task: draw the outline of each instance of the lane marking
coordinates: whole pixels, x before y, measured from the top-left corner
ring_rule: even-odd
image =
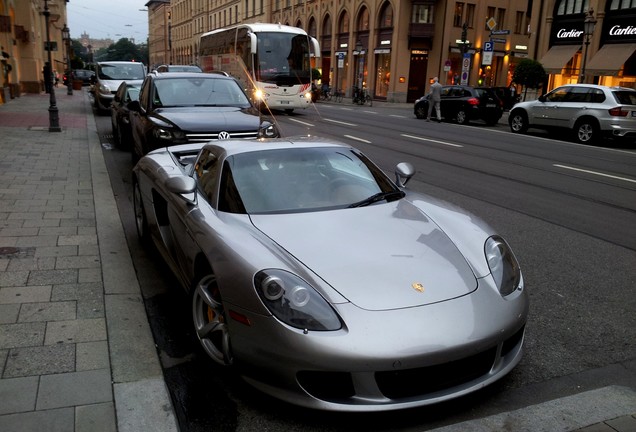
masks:
[[[461,148],[465,146],[457,144],[436,140],[415,136],[406,134],[401,134],[401,136],[418,140],[436,143],[454,147],[456,147]]]
[[[348,126],[352,126],[357,127],[358,125],[341,121],[325,118],[324,121],[340,124]]]
[[[309,123],[299,120],[293,118],[289,118],[290,121],[296,122],[307,126],[314,127],[316,125]]]
[[[607,174],[595,171],[588,170],[569,166],[557,164],[553,164],[554,167],[561,168],[574,171],[586,173],[599,176],[620,180],[629,182],[636,183],[636,180],[634,179]]]
[[[373,114],[378,114],[378,112],[370,111],[363,111],[364,113]]]
[[[402,115],[398,115],[393,114],[389,115],[389,117],[402,118],[407,118],[407,116]]]
[[[347,138],[358,141],[363,142],[369,144],[371,144],[371,141],[370,141],[360,138],[350,135],[343,135]]]

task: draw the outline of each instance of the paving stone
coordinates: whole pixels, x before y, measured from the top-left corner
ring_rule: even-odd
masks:
[[[57,285],[52,288],[51,301],[73,300],[77,302],[77,318],[98,318],[104,316],[104,301],[103,286],[101,282],[90,282],[92,283],[67,284]]]
[[[35,247],[46,246],[54,246],[58,244],[58,236],[39,236],[25,236],[19,237],[16,242],[16,246],[23,247],[27,247],[31,246]]]
[[[0,247],[11,247],[16,246],[17,241],[19,237],[0,237]]]
[[[7,270],[10,260],[6,259],[1,259],[0,257],[0,272],[3,272]]]
[[[0,229],[0,236],[6,237],[9,236],[34,236],[38,235],[38,227],[6,227]]]
[[[112,402],[112,390],[110,369],[99,369],[101,370],[74,372],[61,374],[41,376],[36,405],[37,410],[45,410],[47,409],[108,402]]]
[[[58,345],[34,347],[18,348],[10,350],[4,371],[3,378],[10,378],[40,375],[56,374],[75,371],[75,367],[76,361],[75,357],[76,349],[75,344],[58,344]]]
[[[67,219],[77,219],[78,217],[78,212],[76,211],[63,211],[61,212],[44,212],[43,217],[45,219],[58,219],[62,220]]]
[[[46,323],[42,322],[35,323],[27,323],[5,324],[0,324],[0,348],[12,348],[32,346],[39,346],[43,344],[45,333]]]
[[[2,372],[4,369],[6,363],[6,359],[8,355],[9,351],[8,349],[3,349],[1,350],[0,351],[0,379],[2,376]]]
[[[609,420],[604,422],[618,431],[636,431],[636,417],[631,415],[619,417],[615,419]]]
[[[46,328],[46,335],[44,341],[44,345],[51,345],[61,343],[74,343],[105,340],[107,339],[105,319],[101,318],[95,319],[82,319],[67,321],[63,321],[49,322]]]
[[[82,235],[64,236],[60,236],[58,242],[59,245],[92,245],[97,244],[97,235]]]
[[[54,257],[44,257],[40,258],[31,257],[27,258],[23,258],[11,259],[9,264],[7,268],[8,271],[19,271],[42,270],[50,270],[55,269],[56,261]]]
[[[64,227],[54,226],[52,227],[40,227],[37,235],[54,235],[58,236],[65,235],[77,235],[77,227]]]
[[[68,301],[64,302],[30,303],[22,304],[17,322],[59,321],[70,320],[76,319],[76,303],[73,301]]]
[[[57,258],[56,265],[56,269],[66,269],[93,268],[100,267],[100,261],[99,256],[95,255],[78,255],[80,256],[65,257],[61,257]]]
[[[20,308],[20,304],[0,304],[0,324],[16,323],[18,315]]]
[[[79,250],[78,255],[80,256],[91,255],[95,255],[99,256],[100,252],[99,251],[99,246],[97,245],[79,245]]]
[[[4,414],[17,413],[27,411],[32,411],[35,407],[39,378],[36,376],[30,377],[7,379],[0,379],[0,401],[3,401],[0,405],[0,430],[5,431],[12,431],[16,429],[3,428],[3,422],[2,417]]]
[[[0,416],[0,431],[17,432],[43,431],[50,432],[69,432],[74,430],[74,408],[63,408],[44,411],[35,411],[4,416]]]
[[[28,303],[49,301],[51,298],[51,286],[20,286],[18,287],[12,287],[0,288],[0,304],[13,304]]]
[[[64,283],[73,283],[78,281],[78,269],[64,269],[62,270],[31,271],[29,274],[28,285],[48,285]]]
[[[94,227],[96,222],[94,218],[88,218],[86,219],[64,219],[60,221],[60,225],[63,226],[90,227]]]
[[[79,273],[78,280],[79,283],[98,282],[102,282],[102,268],[92,268],[90,269],[79,269]]]
[[[117,430],[116,419],[114,405],[111,401],[111,403],[96,404],[79,406],[75,408],[75,432],[116,432]]]
[[[10,212],[7,219],[12,220],[10,219],[37,220],[43,219],[43,213],[41,212]]]
[[[110,361],[107,341],[99,341],[95,342],[85,342],[76,344],[76,362],[75,367],[77,371],[101,369],[110,369]]]
[[[58,219],[39,219],[35,220],[25,220],[23,224],[24,227],[55,227],[60,226],[60,220]]]
[[[53,257],[66,256],[74,256],[78,255],[78,247],[74,245],[64,246],[43,247],[39,247],[36,249],[35,256],[38,257],[44,257],[49,256]]]
[[[8,271],[0,273],[0,287],[19,286],[26,285],[27,280],[29,275],[29,271]]]

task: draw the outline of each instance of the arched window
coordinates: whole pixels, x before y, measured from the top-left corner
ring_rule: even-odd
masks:
[[[302,22],[299,18],[296,23],[295,27],[303,29],[302,28]]]
[[[386,1],[383,6],[381,10],[379,24],[379,28],[388,28],[393,27],[393,10],[390,2]]]
[[[557,6],[557,10],[556,15],[570,15],[584,13],[589,9],[589,0],[560,0]]]
[[[340,17],[339,23],[338,26],[338,30],[340,34],[349,33],[349,19],[347,11],[343,11]]]
[[[313,37],[317,37],[317,27],[316,20],[312,17],[311,17],[308,24],[308,34]]]
[[[324,17],[323,21],[322,30],[321,34],[324,36],[330,36],[332,33],[332,26],[331,19],[329,14],[328,14]]]
[[[357,31],[368,31],[369,29],[369,12],[367,8],[363,7],[358,17],[357,27]]]

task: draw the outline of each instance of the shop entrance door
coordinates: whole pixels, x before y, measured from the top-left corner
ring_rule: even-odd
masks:
[[[421,51],[412,51],[409,70],[409,79],[407,95],[407,102],[410,104],[425,94],[426,84],[428,79],[427,75],[428,59],[428,52],[423,50]]]

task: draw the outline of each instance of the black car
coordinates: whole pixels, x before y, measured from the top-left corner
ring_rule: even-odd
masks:
[[[493,125],[497,123],[501,117],[503,112],[503,103],[491,88],[455,85],[453,86],[444,86],[442,90],[441,107],[441,115],[446,120],[454,120],[461,124],[467,124],[471,121],[478,120],[482,120],[489,125]],[[429,94],[417,100],[414,105],[414,113],[418,119],[426,119],[428,114]]]
[[[76,80],[82,81],[82,86],[87,86],[91,84],[91,78],[95,75],[95,71],[80,69],[71,71],[71,81]],[[66,71],[63,76],[63,85],[66,86],[68,85],[69,74]]]
[[[129,148],[132,140],[131,128],[130,124],[128,103],[138,99],[140,90],[143,80],[123,81],[117,91],[111,104],[111,123],[113,135],[116,144],[124,148]]]
[[[273,121],[263,117],[250,101],[239,84],[234,78],[218,74],[179,72],[148,74],[142,84],[138,101],[133,101],[128,104],[134,146],[132,150],[134,161],[155,149],[180,144],[229,139],[253,139],[280,136],[277,128]]]

